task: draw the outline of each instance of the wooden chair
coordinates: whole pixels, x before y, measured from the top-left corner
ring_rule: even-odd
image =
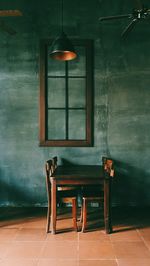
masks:
[[[77,187],[71,186],[61,186],[57,187],[57,190],[60,191],[69,191],[77,193]],[[58,162],[57,156],[56,156],[52,158],[52,164],[53,170],[54,172],[57,167],[57,160]],[[65,200],[65,199],[62,198],[62,202],[67,203]]]
[[[72,204],[72,208],[73,226],[74,230],[77,231],[77,199],[76,190],[70,188],[68,189],[64,187],[58,187],[57,190],[57,204],[61,202],[61,200],[66,203],[70,203]],[[55,171],[57,167],[57,157],[55,157],[51,159],[46,161],[45,165],[46,177],[46,184],[48,201],[47,220],[46,231],[48,234],[50,227],[51,209],[51,187],[50,178],[53,174]]]
[[[87,224],[87,211],[88,203],[95,203],[93,202],[100,203],[103,207],[104,205],[104,185],[96,187],[91,187],[88,189],[83,190],[82,198],[81,215],[82,228],[81,231],[84,232],[85,232]],[[109,179],[109,177],[114,177],[114,164],[113,160],[105,157],[102,157],[102,161],[104,176],[107,179]],[[104,220],[107,214],[107,212],[109,211],[104,208],[105,213],[104,214]],[[106,228],[107,232],[110,233],[110,228]],[[110,223],[109,226],[110,227],[111,227]],[[110,202],[109,203],[110,205]]]

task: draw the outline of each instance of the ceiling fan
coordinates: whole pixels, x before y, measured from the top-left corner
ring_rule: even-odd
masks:
[[[17,10],[0,10],[0,17],[12,17],[21,16],[23,15],[21,11]],[[4,21],[0,21],[0,29],[12,35],[16,34],[16,31],[11,27],[6,24],[5,23]]]
[[[123,31],[121,35],[122,38],[125,38],[129,32],[133,29],[136,24],[141,21],[146,19],[150,19],[150,9],[143,6],[143,3],[142,5],[141,0],[134,0],[136,6],[132,11],[130,14],[124,14],[112,16],[101,17],[100,16],[99,21],[110,20],[120,19],[127,18],[131,19],[130,23],[129,23]]]

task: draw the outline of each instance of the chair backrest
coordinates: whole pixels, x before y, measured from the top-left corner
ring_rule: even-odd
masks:
[[[57,167],[57,156],[56,156],[52,158],[52,163],[53,173]]]
[[[51,159],[50,159],[46,161],[45,165],[46,179],[46,184],[48,199],[50,196],[50,186],[51,188],[50,183],[50,176],[52,176],[53,170],[53,163]]]
[[[53,163],[52,159],[50,159],[46,161],[45,166],[46,176],[49,176],[47,177],[51,176],[52,172],[53,174]]]
[[[114,171],[114,161],[111,159],[106,157],[102,157],[102,161],[104,173],[106,177],[109,176],[110,177],[114,177],[115,172]]]

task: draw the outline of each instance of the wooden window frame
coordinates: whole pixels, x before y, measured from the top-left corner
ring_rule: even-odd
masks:
[[[47,98],[47,62],[48,46],[51,41],[51,39],[42,39],[40,42],[40,73],[39,71],[40,79],[40,97],[39,124],[40,129],[39,136],[39,140],[40,140],[39,144],[40,146],[51,147],[86,147],[93,146],[93,90],[93,41],[88,39],[72,39],[73,44],[76,46],[76,45],[85,47],[86,55],[86,67],[85,65],[86,75],[85,77],[86,81],[86,135],[86,139],[82,140],[78,139],[72,140],[49,140],[47,137],[47,129],[48,131],[47,124]]]

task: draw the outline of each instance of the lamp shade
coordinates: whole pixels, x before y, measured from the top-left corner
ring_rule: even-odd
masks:
[[[65,61],[71,60],[75,58],[76,58],[77,55],[74,48],[72,43],[71,42],[67,37],[67,36],[63,31],[53,42],[50,49],[50,57],[56,60]]]

